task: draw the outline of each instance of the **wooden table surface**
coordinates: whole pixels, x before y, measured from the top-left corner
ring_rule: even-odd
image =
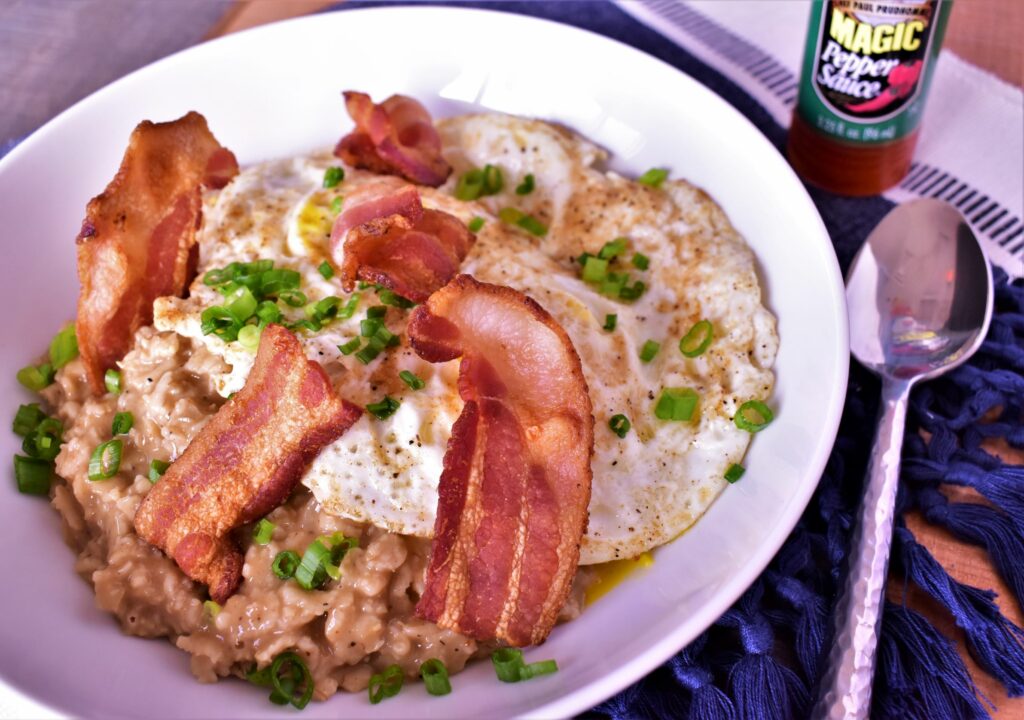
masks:
[[[280,19],[306,14],[337,4],[332,0],[173,0],[77,0],[0,0],[0,44],[6,51],[0,56],[0,86],[4,102],[0,123],[0,141],[23,136],[77,100],[139,66],[200,41]],[[972,63],[1019,87],[1024,83],[1024,0],[957,0],[944,46]],[[1000,608],[1019,625],[1024,621],[1018,607],[981,549],[959,543],[948,533],[911,516],[908,523],[917,537],[959,581],[998,591]],[[1024,699],[1010,700],[997,682],[979,670],[964,648],[962,635],[946,612],[918,594],[911,595],[908,603],[931,618],[948,636],[956,638],[973,677],[984,694],[999,705],[995,718],[1024,720]],[[988,448],[1011,462],[1024,463],[1024,453],[998,442]],[[116,15],[130,20],[131,33],[112,34],[104,20]],[[104,37],[119,48],[105,63],[96,61],[95,47],[103,47]],[[83,47],[73,40],[82,37],[84,29],[94,41]],[[54,73],[54,52],[61,52],[60,72]],[[131,67],[116,61],[117,56],[131,58]],[[45,35],[39,35],[41,23],[46,25]],[[47,87],[47,94],[38,93],[39,87]],[[903,584],[894,582],[891,592]]]

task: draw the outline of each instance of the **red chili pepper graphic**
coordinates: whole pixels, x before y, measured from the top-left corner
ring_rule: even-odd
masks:
[[[865,113],[880,110],[901,99],[911,94],[916,84],[922,69],[922,60],[917,60],[909,64],[899,64],[888,74],[889,86],[875,98],[858,104],[847,106],[846,111],[856,113]]]

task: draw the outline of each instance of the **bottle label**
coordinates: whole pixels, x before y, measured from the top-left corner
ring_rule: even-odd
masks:
[[[910,134],[917,128],[948,17],[949,3],[938,0],[826,0],[813,3],[797,111],[814,127],[828,135],[853,142],[874,143],[888,142]]]

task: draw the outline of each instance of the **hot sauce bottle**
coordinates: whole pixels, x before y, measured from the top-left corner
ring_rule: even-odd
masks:
[[[787,151],[792,166],[806,181],[838,194],[859,196],[877,194],[899,182],[909,170],[930,85],[952,3],[947,0],[825,0],[813,2],[797,106],[789,133]]]

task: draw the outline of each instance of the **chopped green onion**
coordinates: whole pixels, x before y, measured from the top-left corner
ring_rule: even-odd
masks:
[[[558,669],[557,664],[555,660],[545,660],[526,665],[522,668],[521,675],[521,679],[526,680],[542,675],[555,673]]]
[[[323,187],[328,189],[335,187],[344,180],[345,175],[344,168],[337,166],[328,167],[324,174],[322,183]]]
[[[609,272],[599,287],[599,292],[603,295],[614,298],[618,298],[629,279],[628,274],[622,273]]]
[[[456,198],[465,201],[470,201],[478,199],[484,193],[484,175],[482,170],[478,169],[473,169],[463,174],[457,181],[454,193]]]
[[[344,355],[350,355],[354,352],[359,349],[361,342],[360,338],[357,337],[345,343],[338,346],[339,351]]]
[[[317,589],[326,583],[328,579],[324,566],[330,562],[330,551],[318,538],[308,546],[295,572],[295,579],[302,588],[308,590]]]
[[[621,414],[616,414],[610,419],[609,424],[610,429],[620,438],[624,438],[631,428],[631,423],[625,415]]]
[[[698,322],[688,331],[680,341],[679,346],[680,350],[685,357],[692,358],[702,355],[709,347],[713,339],[713,326],[711,322],[705,319]]]
[[[247,286],[241,285],[226,298],[224,305],[229,312],[236,318],[239,323],[244,323],[255,314],[258,303],[251,290]]]
[[[774,415],[770,408],[764,403],[758,400],[750,400],[741,405],[734,417],[734,421],[736,426],[741,429],[752,433],[759,432],[772,422]]]
[[[253,528],[253,542],[258,545],[267,545],[270,541],[276,525],[263,517]]]
[[[644,254],[637,252],[633,256],[631,261],[632,265],[640,270],[647,270],[649,267],[649,258]]]
[[[603,281],[608,274],[608,260],[591,256],[586,259],[583,267],[582,278],[585,282],[592,283],[599,283]]]
[[[381,325],[374,334],[371,340],[375,340],[383,347],[397,347],[400,343],[400,338],[396,335],[390,332],[385,326]]]
[[[524,665],[522,651],[516,648],[500,648],[492,654],[491,659],[497,676],[500,681],[508,683],[515,683],[521,680],[520,672]]]
[[[517,224],[526,214],[517,209],[510,207],[504,207],[499,212],[499,219],[506,224]]]
[[[745,469],[742,465],[736,464],[731,464],[724,474],[724,479],[731,483],[737,482],[745,473]]]
[[[381,305],[379,306],[374,306],[367,309],[367,318],[376,319],[381,319],[385,317],[387,310],[386,306]]]
[[[518,226],[537,236],[544,236],[547,232],[547,227],[531,216],[526,214],[519,210],[511,207],[507,207],[499,210],[499,219],[507,224],[513,224]]]
[[[238,333],[241,328],[241,324],[233,314],[224,306],[214,306],[205,309],[201,315],[201,330],[204,335],[213,334],[224,341],[229,342],[237,340]]]
[[[349,319],[353,317],[357,309],[360,298],[360,294],[357,292],[350,296],[342,308],[338,311],[338,319]]]
[[[635,300],[642,296],[646,289],[646,284],[638,280],[631,286],[626,286],[622,288],[619,294],[619,297],[624,300]]]
[[[599,252],[598,257],[602,259],[610,260],[626,252],[628,242],[628,238],[621,237],[606,243]]]
[[[14,468],[17,487],[20,493],[43,496],[49,494],[53,473],[53,462],[45,460],[14,455]]]
[[[155,484],[165,473],[170,466],[169,462],[164,461],[157,459],[153,459],[150,464],[148,471],[148,478],[150,482]]]
[[[406,309],[413,307],[415,303],[407,299],[388,289],[381,289],[378,294],[381,303],[385,305]]]
[[[214,619],[222,611],[222,606],[218,603],[212,600],[208,600],[203,602],[204,609],[210,619]]]
[[[91,455],[88,465],[88,479],[92,482],[112,478],[119,470],[123,449],[123,441],[119,439],[113,439],[98,446]]]
[[[334,197],[331,202],[330,207],[332,213],[336,215],[340,213],[342,209],[343,203],[343,197]]]
[[[639,355],[640,359],[645,363],[649,363],[656,355],[660,349],[660,343],[652,340],[647,340],[641,348]]]
[[[360,335],[363,337],[373,337],[382,326],[383,328],[383,322],[378,318],[367,317],[369,318],[360,321]]]
[[[262,332],[262,328],[258,325],[246,325],[239,330],[238,335],[238,342],[244,349],[255,352],[258,348]]]
[[[295,574],[301,562],[299,555],[295,552],[290,550],[286,550],[278,553],[275,557],[272,563],[271,568],[276,577],[282,580],[286,580],[292,578]]]
[[[274,689],[270,696],[270,701],[280,705],[290,704],[297,709],[304,709],[312,697],[314,690],[314,681],[305,662],[295,653],[290,651],[279,654],[274,660],[270,667],[269,678]]]
[[[38,392],[52,384],[55,374],[53,367],[50,363],[45,363],[38,366],[27,366],[19,370],[16,374],[16,378],[21,385],[32,391]]]
[[[617,323],[617,314],[607,314],[604,322],[603,329],[606,331],[611,332],[615,330]]]
[[[259,324],[262,328],[269,324],[280,323],[283,317],[279,307],[274,301],[264,300],[258,304],[255,314],[259,320]]]
[[[404,680],[404,675],[401,667],[396,664],[392,664],[379,674],[372,675],[368,687],[369,701],[373,704],[378,704],[384,699],[396,696],[401,691]]]
[[[24,437],[34,433],[42,421],[46,419],[46,414],[42,411],[37,403],[33,403],[25,405],[20,405],[14,418],[12,430],[18,435]]]
[[[515,189],[515,193],[518,195],[526,195],[532,192],[535,187],[535,179],[533,174],[527,174],[521,183]]]
[[[500,168],[490,164],[486,164],[483,170],[483,195],[492,195],[496,194],[502,190],[504,185],[503,175]]]
[[[419,390],[425,387],[425,382],[420,378],[408,370],[404,370],[399,373],[399,377],[414,391]]]
[[[484,218],[479,216],[474,216],[470,221],[467,226],[471,232],[476,233],[481,230],[485,223]]]
[[[134,422],[134,418],[132,412],[119,412],[115,414],[112,425],[112,435],[120,435],[127,434],[131,429]]]
[[[447,670],[443,662],[436,658],[432,658],[423,662],[420,668],[420,672],[428,693],[432,695],[439,696],[448,695],[451,691],[451,686]]]
[[[23,452],[30,457],[51,461],[55,459],[59,453],[62,440],[63,428],[62,422],[56,418],[44,417],[36,426],[32,432],[25,436],[22,446]]]
[[[667,169],[659,168],[652,168],[647,171],[637,179],[637,182],[653,188],[658,188],[667,179],[669,172]]]
[[[108,392],[116,395],[122,393],[122,375],[117,369],[108,369],[105,373],[104,378],[105,386]]]
[[[79,353],[77,340],[74,324],[69,324],[56,335],[51,342],[49,350],[50,360],[55,371],[58,370],[77,357]]]
[[[666,388],[657,402],[654,412],[656,417],[661,420],[680,421],[688,422],[694,418],[699,400],[699,395],[692,388]]]
[[[318,271],[325,280],[329,280],[334,277],[335,273],[333,268],[329,262],[325,260],[318,267]]]
[[[394,414],[400,406],[400,402],[386,395],[381,401],[374,403],[366,404],[366,410],[378,418],[382,420],[387,418]]]
[[[362,364],[367,365],[375,359],[380,354],[381,350],[373,345],[369,344],[354,354],[356,357]]]
[[[307,297],[302,291],[295,289],[287,289],[278,293],[278,298],[291,307],[301,307],[307,303]]]
[[[555,673],[558,669],[555,660],[546,660],[526,665],[523,660],[522,651],[515,648],[500,648],[493,653],[491,657],[497,676],[502,682],[511,683],[527,680],[540,675]]]

